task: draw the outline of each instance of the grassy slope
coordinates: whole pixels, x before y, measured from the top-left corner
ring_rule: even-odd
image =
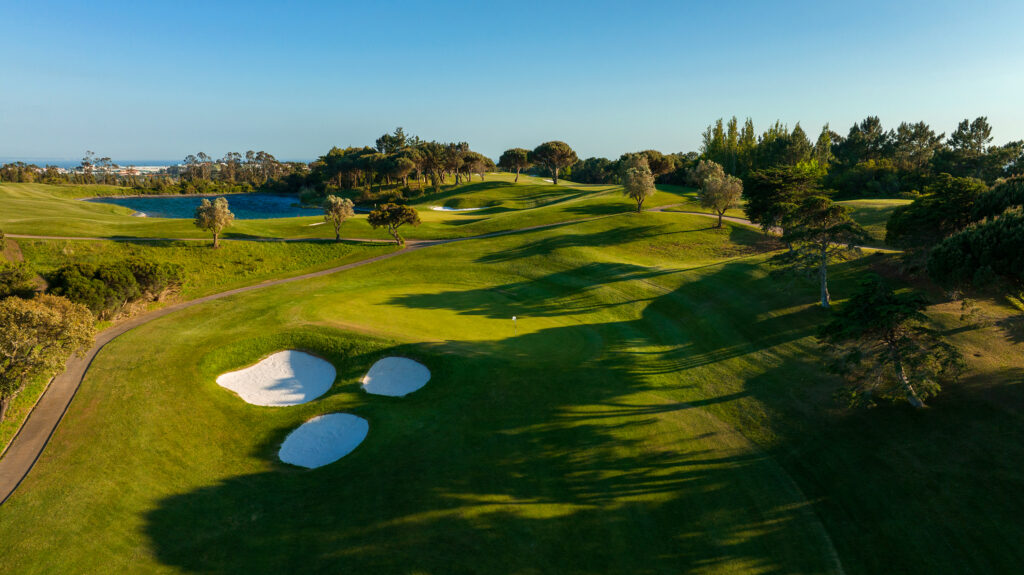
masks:
[[[521,178],[520,185],[513,185],[508,174],[494,174],[484,182],[477,181],[417,199],[412,204],[419,210],[423,224],[417,228],[403,227],[402,232],[407,238],[428,239],[463,237],[550,223],[619,213],[630,210],[631,202],[623,197],[618,187],[571,184],[555,186],[532,178]],[[64,187],[39,184],[0,184],[0,228],[9,233],[62,236],[200,238],[209,236],[194,227],[190,219],[131,218],[132,210],[118,206],[85,202],[67,197],[73,192]],[[224,235],[230,238],[263,237],[299,238],[333,238],[333,232],[328,225],[310,226],[324,220],[319,216],[263,220],[238,220]],[[383,230],[372,230],[361,215],[343,225],[345,237],[383,239],[390,238]],[[647,200],[650,206],[681,202],[686,193],[684,188],[669,187]],[[476,212],[447,213],[429,210],[436,205],[455,207],[490,207]]]
[[[897,207],[911,203],[911,200],[889,199],[872,199],[868,200],[851,200],[838,202],[853,209],[852,216],[855,221],[863,226],[875,241],[881,244],[884,240],[886,232],[886,224],[891,214]]]
[[[23,488],[0,512],[0,541],[14,541],[4,558],[15,572],[134,570],[216,572],[343,569],[377,572],[716,572],[822,572],[831,566],[820,518],[850,573],[905,572],[954,573],[1011,571],[1024,559],[1021,528],[1024,448],[1020,322],[975,329],[961,326],[946,306],[934,311],[966,351],[973,368],[966,380],[922,412],[893,407],[852,414],[830,410],[833,381],[817,368],[812,330],[826,316],[813,307],[814,286],[781,284],[766,277],[755,233],[735,226],[713,233],[706,219],[672,214],[623,215],[551,230],[431,248],[337,276],[274,288],[176,314],[132,332],[101,352],[64,424]],[[212,383],[217,374],[289,345],[319,351],[340,365],[340,381],[326,398],[295,409],[249,407]],[[276,447],[293,426],[317,413],[348,410],[370,419],[371,433],[361,448],[337,464],[307,473],[274,462]],[[357,379],[377,357],[400,353],[424,360],[435,375],[429,386],[407,399],[370,398],[358,392]],[[836,268],[833,294],[842,298],[867,259]],[[519,315],[519,334],[512,338],[510,316]]]
[[[174,300],[187,300],[275,278],[292,276],[346,264],[392,251],[396,248],[391,244],[315,243],[282,243],[252,242],[225,243],[220,249],[214,250],[204,244],[192,242],[142,242],[35,240],[22,239],[17,242],[20,252],[39,274],[46,275],[69,263],[100,263],[135,257],[148,261],[173,262],[183,267],[183,284],[180,293],[173,296]],[[15,434],[46,387],[48,376],[31,381],[15,398],[0,426],[0,450],[4,449]]]
[[[0,538],[17,542],[4,558],[14,570],[116,570],[221,572],[299,570],[386,572],[674,572],[683,564],[711,572],[770,570],[777,566],[805,572],[826,572],[832,564],[824,531],[795,486],[770,458],[706,409],[694,377],[717,379],[719,367],[695,367],[693,374],[665,361],[676,356],[680,325],[656,307],[677,297],[660,279],[714,276],[715,261],[751,258],[757,235],[749,231],[711,232],[702,218],[649,214],[611,218],[566,228],[432,248],[338,276],[202,306],[140,328],[100,353],[62,429],[25,485],[0,514]],[[326,398],[292,410],[250,407],[212,383],[217,373],[245,364],[272,350],[292,346],[311,349],[336,360],[341,381]],[[372,432],[363,446],[340,463],[307,473],[274,462],[276,446],[292,427],[317,413],[348,410],[370,419]],[[405,399],[368,397],[358,391],[357,379],[377,357],[397,353],[422,359],[435,375],[427,388]],[[620,260],[634,257],[669,265],[652,269]],[[519,335],[511,337],[511,314],[520,315]],[[47,554],[53,545],[66,545],[67,553]],[[601,246],[624,245],[596,258]]]

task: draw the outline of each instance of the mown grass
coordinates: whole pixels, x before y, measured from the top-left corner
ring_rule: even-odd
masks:
[[[610,215],[629,211],[633,203],[623,196],[619,187],[570,184],[556,186],[524,176],[518,184],[513,184],[509,174],[493,174],[484,182],[477,181],[446,189],[440,194],[426,196],[413,202],[423,222],[419,227],[403,227],[401,233],[409,239],[441,239],[471,236],[571,220]],[[66,188],[35,184],[0,184],[0,228],[9,233],[37,235],[117,238],[136,237],[163,238],[204,238],[210,235],[195,228],[190,219],[131,218],[133,211],[124,207],[70,199]],[[333,239],[333,232],[320,216],[257,220],[238,220],[225,232],[224,237],[239,239],[263,237]],[[371,229],[364,215],[358,215],[343,226],[342,234],[348,238],[389,239],[385,231]],[[655,194],[646,205],[653,206],[677,203],[687,193],[684,188],[669,188]],[[434,211],[429,208],[436,205],[455,206],[489,206],[485,210],[458,213]]]
[[[117,571],[222,573],[295,571],[460,572],[827,572],[836,570],[832,543],[847,573],[910,572],[1011,572],[1022,560],[1024,449],[1021,338],[1001,303],[985,304],[997,323],[986,327],[963,325],[947,305],[932,310],[940,325],[967,351],[972,371],[923,412],[893,406],[859,413],[839,410],[830,397],[838,382],[821,371],[813,333],[828,314],[816,308],[813,282],[783,282],[768,277],[757,231],[729,224],[719,231],[704,217],[652,213],[616,216],[551,229],[432,247],[340,274],[276,287],[199,306],[147,324],[114,341],[98,356],[64,423],[25,484],[0,511],[5,564],[12,572]],[[250,407],[212,382],[216,375],[288,346],[315,351],[339,366],[338,382],[324,398],[295,408]],[[349,411],[371,421],[368,439],[349,457],[319,470],[304,471],[276,462],[276,448],[291,429],[313,415]],[[434,373],[427,387],[406,398],[371,397],[359,392],[358,379],[377,358],[400,354],[423,361]],[[833,296],[847,298],[857,277],[880,255],[835,267]]]
[[[853,209],[851,216],[856,222],[863,226],[875,242],[879,245],[884,243],[886,231],[886,225],[891,214],[897,207],[911,203],[911,200],[889,199],[871,199],[869,200],[850,200],[838,202]]]

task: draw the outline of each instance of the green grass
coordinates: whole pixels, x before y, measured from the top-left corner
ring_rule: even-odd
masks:
[[[911,200],[889,199],[872,199],[868,200],[854,200],[842,201],[838,203],[854,208],[851,217],[864,228],[879,245],[884,242],[886,231],[886,224],[891,214],[897,207],[911,203]]]
[[[404,226],[401,233],[409,239],[437,239],[463,237],[517,229],[530,226],[623,213],[632,209],[632,203],[622,195],[620,187],[573,184],[555,186],[523,175],[519,184],[513,184],[509,174],[493,174],[485,182],[475,181],[415,200],[413,204],[419,211],[423,224],[416,228]],[[202,238],[210,236],[195,228],[190,219],[132,218],[132,209],[71,199],[71,194],[90,195],[95,186],[87,186],[91,193],[68,186],[51,186],[40,184],[0,184],[0,228],[8,233],[37,235],[99,237]],[[314,225],[324,221],[320,216],[259,220],[238,220],[225,232],[224,237],[242,239],[256,237],[332,239],[333,232],[328,225]],[[350,238],[389,239],[385,230],[372,230],[362,214],[343,225],[343,235]],[[672,204],[684,200],[687,192],[682,188],[669,187],[648,199],[647,206]],[[451,213],[430,210],[435,205],[454,207],[488,207],[485,211]]]
[[[771,279],[757,230],[676,213],[613,214],[619,192],[565,186],[580,199],[527,198],[533,184],[470,188],[443,201],[514,202],[465,225],[485,229],[584,215],[605,217],[584,223],[431,247],[335,275],[270,288],[193,307],[137,328],[112,342],[97,357],[65,420],[20,490],[0,510],[4,565],[9,572],[150,572],[587,573],[632,572],[815,573],[835,571],[834,549],[846,573],[918,573],[1012,572],[1023,561],[1024,465],[1024,337],[1014,308],[988,301],[989,327],[963,325],[953,305],[936,306],[930,313],[968,355],[969,374],[920,412],[897,406],[856,413],[839,409],[830,397],[838,382],[821,370],[814,332],[828,314],[817,308],[814,282]],[[323,398],[292,408],[252,407],[213,383],[216,376],[283,348],[306,349],[328,358],[339,368],[338,381]],[[313,415],[335,411],[352,412],[370,420],[369,437],[354,453],[325,468],[307,472],[277,462],[276,449],[288,432]],[[375,360],[387,355],[414,357],[432,369],[431,383],[407,398],[370,397],[359,390],[358,379]],[[846,298],[864,269],[891,256],[874,255],[833,267],[832,296]],[[654,200],[674,204],[686,191],[664,190]],[[438,213],[435,232],[452,221]]]

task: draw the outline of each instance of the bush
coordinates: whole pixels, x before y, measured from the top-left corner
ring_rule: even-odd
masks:
[[[30,266],[24,262],[8,263],[0,258],[0,300],[10,297],[15,296],[28,299],[34,296],[36,290],[34,280],[35,275]]]
[[[128,266],[137,283],[142,295],[152,300],[159,299],[162,293],[170,289],[180,287],[183,269],[181,265],[166,262],[162,263],[150,262],[138,259],[128,261]]]
[[[135,259],[97,265],[87,264],[75,264],[63,267],[56,272],[51,282],[50,292],[86,306],[99,318],[106,319],[113,317],[128,303],[144,299],[157,300],[166,290],[179,286],[181,282],[182,268],[178,264],[149,262]]]

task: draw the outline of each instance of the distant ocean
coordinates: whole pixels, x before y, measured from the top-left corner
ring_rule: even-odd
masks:
[[[35,164],[41,167],[48,165],[53,165],[67,169],[77,167],[81,165],[81,159],[35,158],[13,157],[0,157],[0,164],[4,164],[14,162],[24,162],[28,164]],[[120,166],[167,166],[180,164],[183,160],[123,160],[116,158],[112,158],[113,162]]]

